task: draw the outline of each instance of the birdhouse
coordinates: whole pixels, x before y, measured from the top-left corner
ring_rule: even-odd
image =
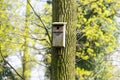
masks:
[[[65,38],[66,26],[66,22],[55,22],[53,23],[52,34],[53,34],[52,39],[52,46],[55,47],[65,47]]]

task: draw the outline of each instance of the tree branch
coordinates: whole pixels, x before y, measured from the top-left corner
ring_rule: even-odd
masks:
[[[34,13],[38,18],[41,22],[47,34],[51,44],[51,41],[52,43],[51,38],[49,32],[47,28],[42,20],[40,15],[37,14],[37,13],[29,1],[30,0],[26,0],[28,1],[28,3],[32,9]]]
[[[1,49],[1,45],[0,47],[0,54],[4,62],[6,62],[13,70],[13,72],[14,70],[16,74],[23,80],[25,79],[16,71],[16,70],[7,60],[6,61],[2,54]]]

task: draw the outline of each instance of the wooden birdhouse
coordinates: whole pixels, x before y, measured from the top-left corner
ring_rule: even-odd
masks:
[[[66,22],[55,22],[53,23],[52,32],[52,36],[53,34],[52,39],[52,46],[55,47],[65,47],[65,38],[66,26]]]

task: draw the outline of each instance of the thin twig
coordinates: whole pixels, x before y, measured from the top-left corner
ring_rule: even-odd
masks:
[[[26,0],[28,1],[28,3],[32,9],[34,13],[38,18],[41,22],[47,34],[50,41],[51,43],[51,38],[48,30],[41,18],[41,16],[37,14],[37,13],[29,1],[30,0]]]

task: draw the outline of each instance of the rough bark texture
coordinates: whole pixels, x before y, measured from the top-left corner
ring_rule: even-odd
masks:
[[[76,14],[76,0],[53,0],[52,7],[53,7],[52,12],[53,10],[53,22],[67,22],[66,33],[66,47],[64,48],[57,48],[53,47],[52,50],[52,55],[51,70],[51,80],[75,80],[75,56],[76,40],[76,19],[77,21]]]

